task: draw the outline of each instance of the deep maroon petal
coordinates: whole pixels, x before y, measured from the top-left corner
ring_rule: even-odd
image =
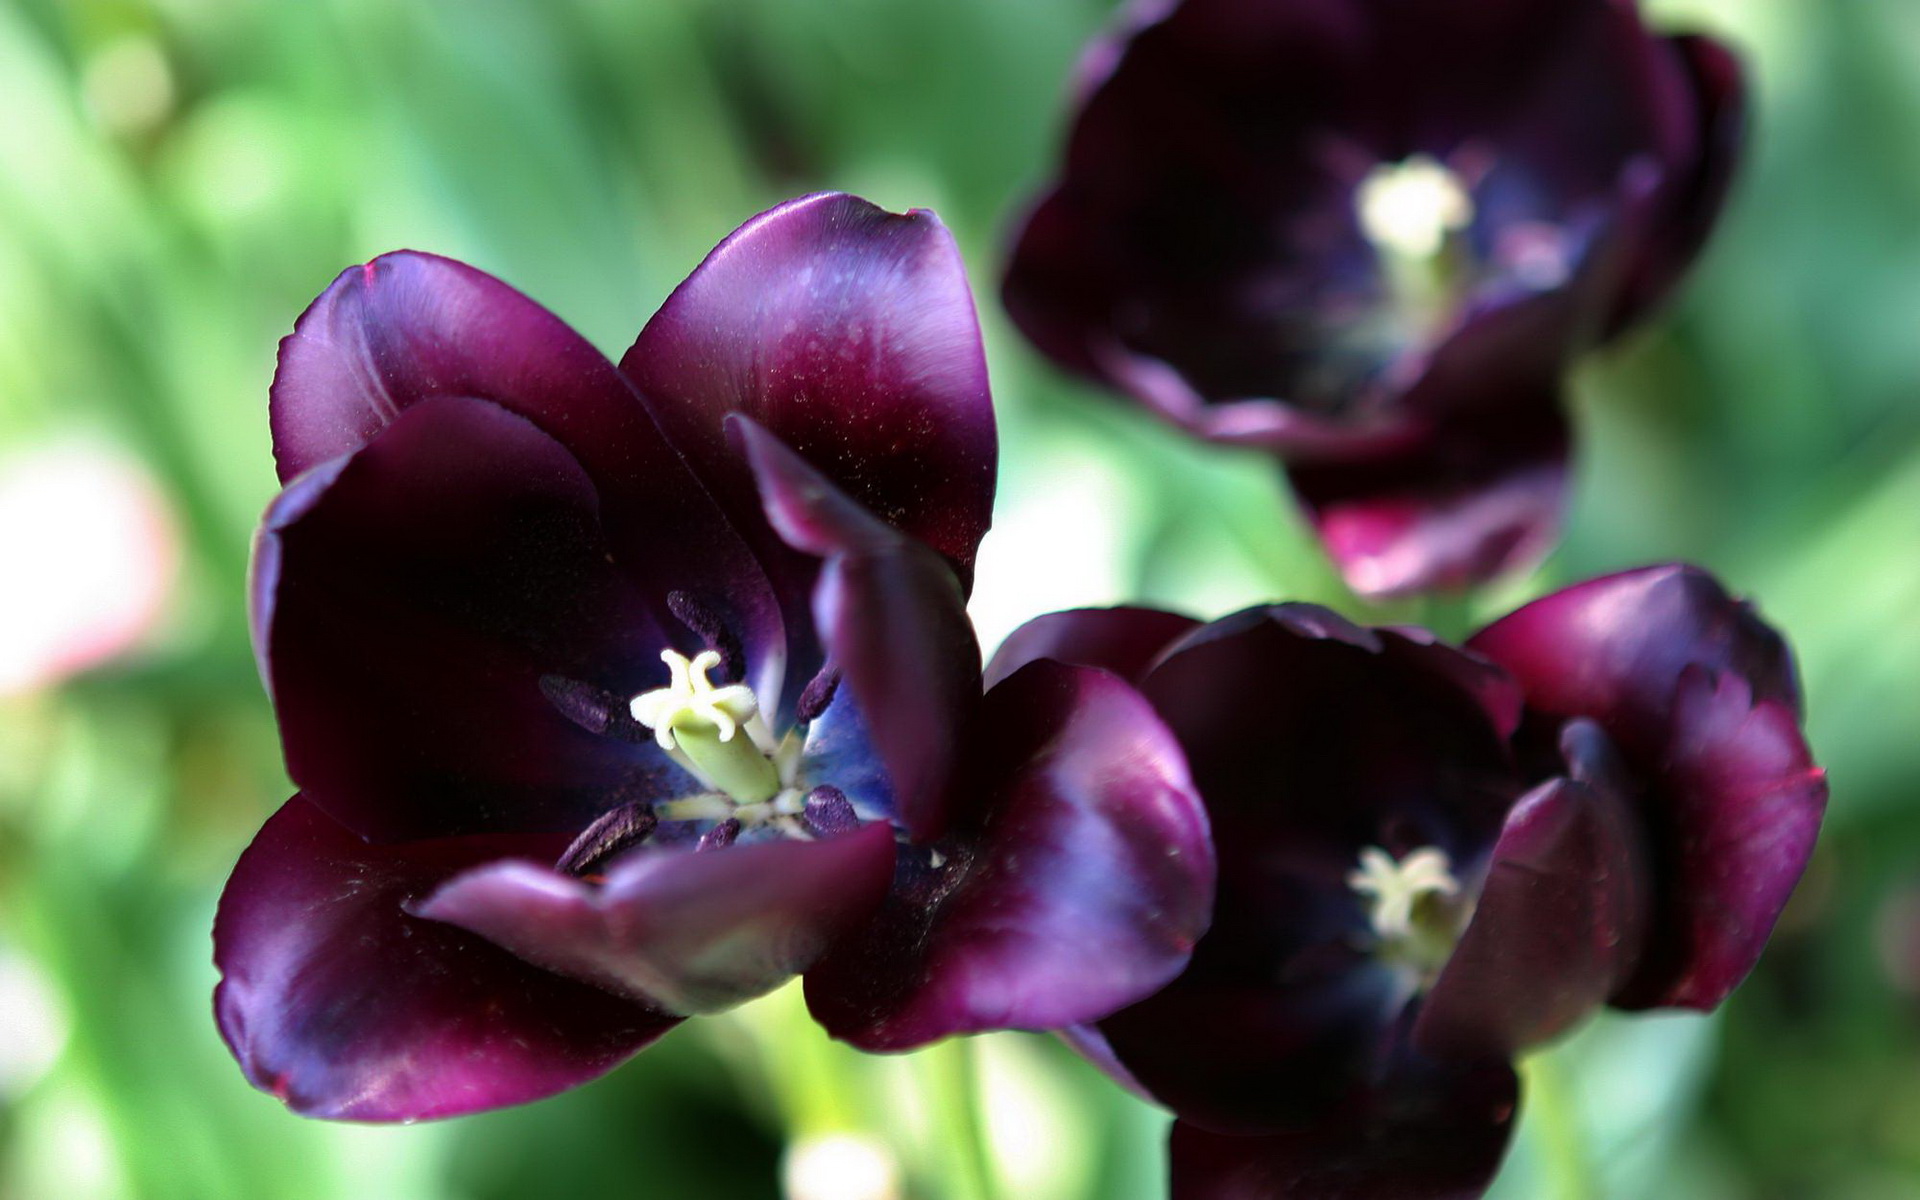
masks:
[[[397,252],[344,272],[308,309],[282,344],[270,403],[276,460],[283,481],[365,445],[413,405],[443,397],[485,398],[522,417],[559,442],[576,458],[599,495],[609,542],[622,567],[653,588],[697,591],[726,612],[757,666],[780,653],[779,614],[765,575],[735,531],[615,367],[564,322],[508,285],[463,263],[418,252]],[[777,677],[779,662],[765,666]]]
[[[1696,567],[1676,564],[1637,569],[1580,583],[1532,602],[1483,629],[1469,641],[1469,647],[1506,667],[1522,683],[1530,709],[1556,716],[1588,716],[1598,720],[1631,756],[1658,748],[1666,739],[1679,675],[1692,665],[1736,673],[1749,681],[1757,697],[1799,708],[1799,689],[1790,651],[1783,639],[1744,602],[1732,598],[1712,576]]]
[[[444,884],[412,911],[471,931],[544,968],[683,1015],[719,1011],[765,993],[814,963],[834,939],[877,908],[893,876],[894,841],[883,822],[842,837],[813,841],[770,841],[700,851],[660,850],[632,853],[608,869],[603,884],[588,883],[528,862],[485,864]]]
[[[1553,394],[1534,403],[1517,405],[1500,420],[1457,425],[1405,452],[1368,459],[1296,465],[1288,475],[1321,539],[1349,585],[1363,595],[1385,597],[1432,589],[1459,590],[1537,562],[1553,544],[1561,525],[1567,489],[1567,432]]]
[[[1179,973],[1208,922],[1215,874],[1206,818],[1173,738],[1137,691],[1104,671],[1038,661],[989,692],[970,744],[969,769],[959,786],[982,797],[984,820],[978,829],[957,829],[939,864],[919,876],[908,872],[878,919],[858,938],[836,948],[806,979],[810,1008],[832,1034],[869,1050],[898,1050],[956,1034],[1006,1028],[1049,1029],[1094,1020],[1149,994]]]
[[[778,440],[745,417],[730,418],[747,450],[769,521],[791,547],[825,559],[813,599],[814,623],[830,660],[854,694],[893,786],[896,817],[916,840],[928,841],[944,831],[955,796],[950,784],[963,729],[980,696],[980,657],[962,591],[945,559],[875,517]]]
[[[511,854],[557,852],[552,838],[473,837],[393,846],[368,845],[298,796],[272,817],[239,861],[222,897],[214,931],[215,961],[223,977],[213,997],[220,1030],[251,1082],[305,1115],[368,1121],[404,1121],[450,1116],[534,1100],[596,1078],[661,1036],[677,1019],[536,968],[461,929],[409,916],[402,906],[461,870]]]
[[[1778,700],[1757,699],[1745,677],[1695,667],[1682,676],[1676,700],[1673,735],[1659,802],[1649,806],[1660,900],[1644,967],[1614,1001],[1624,1008],[1677,1006],[1709,1011],[1718,1005],[1750,972],[1812,854],[1828,795],[1824,772],[1814,764],[1793,712]]]
[[[1413,1039],[1426,1052],[1451,1058],[1509,1058],[1559,1035],[1603,1005],[1637,966],[1649,917],[1648,868],[1631,796],[1617,794],[1618,772],[1601,763],[1578,772],[1583,778],[1558,778],[1542,784],[1516,803],[1495,846],[1471,921],[1422,1006]],[[1577,721],[1568,727],[1569,757],[1593,759],[1612,754],[1597,726]]]
[[[591,734],[550,702],[542,681],[555,676],[628,697],[658,682],[660,649],[689,640],[609,562],[594,489],[570,454],[529,422],[485,401],[441,397],[413,405],[353,457],[293,483],[268,514],[256,563],[255,636],[274,698],[289,771],[312,802],[363,835],[388,840],[507,830],[574,830],[673,771],[655,748]]]
[[[811,462],[838,488],[889,523],[947,556],[966,588],[978,543],[990,523],[997,454],[992,405],[977,318],[959,252],[946,228],[927,210],[893,215],[851,195],[819,194],[789,202],[751,220],[718,246],[650,321],[620,365],[644,396],[661,425],[745,528],[759,523],[754,484],[722,428],[728,413],[744,413]]]
[[[1250,936],[1250,906],[1260,905],[1279,922],[1293,916],[1318,925],[1332,919],[1291,894],[1270,887],[1264,895],[1224,879],[1215,910],[1214,933],[1200,943],[1190,970],[1154,996],[1099,1022],[1096,1065],[1119,1064],[1126,1079],[1181,1117],[1212,1129],[1249,1135],[1317,1121],[1366,1084],[1405,999],[1403,985],[1392,971],[1371,965],[1361,953],[1321,944],[1305,949],[1272,950],[1273,939]]]
[[[1397,835],[1451,848],[1462,862],[1476,837],[1490,842],[1517,790],[1507,743],[1513,709],[1508,687],[1483,661],[1443,645],[1388,629],[1366,630],[1317,605],[1289,604],[1252,609],[1212,622],[1177,642],[1148,673],[1141,687],[1184,747],[1223,844],[1232,841],[1256,856],[1268,843],[1301,842],[1343,854]],[[1329,865],[1341,877],[1353,864]]]
[[[1383,1086],[1379,1102],[1297,1132],[1251,1137],[1214,1133],[1184,1121],[1175,1123],[1171,1139],[1172,1200],[1477,1200],[1489,1186],[1503,1156],[1518,1106],[1518,1079],[1504,1063],[1455,1066],[1404,1064]]]
[[[990,688],[1031,662],[1044,659],[1077,665],[1102,668],[1131,681],[1141,676],[1162,650],[1200,624],[1191,618],[1169,612],[1140,608],[1119,607],[1104,609],[1084,609],[1049,613],[1026,622],[1007,636],[985,669],[985,682]]]
[[[1421,673],[1435,675],[1477,701],[1482,712],[1503,738],[1510,738],[1520,729],[1524,715],[1524,696],[1517,682],[1501,666],[1478,654],[1450,644],[1429,629],[1417,626],[1390,626],[1381,631],[1391,635],[1382,640],[1382,649],[1391,659]]]
[[[1695,124],[1685,154],[1671,171],[1662,218],[1636,254],[1609,325],[1611,329],[1621,329],[1662,301],[1699,254],[1725,205],[1746,136],[1750,101],[1741,63],[1726,46],[1706,37],[1687,35],[1665,39],[1665,48],[1676,57],[1690,85],[1688,103],[1680,105]]]
[[[1671,1005],[1710,1009],[1746,975],[1806,862],[1824,809],[1826,787],[1797,725],[1799,693],[1791,655],[1779,635],[1702,570],[1666,565],[1581,583],[1526,606],[1475,635],[1470,646],[1505,666],[1521,681],[1536,722],[1582,716],[1595,720],[1615,743],[1642,790],[1639,817],[1648,834],[1654,882],[1654,912],[1644,964],[1615,1002],[1634,1008]]]

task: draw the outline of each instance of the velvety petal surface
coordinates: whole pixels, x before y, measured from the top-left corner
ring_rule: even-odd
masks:
[[[936,862],[903,855],[901,876],[879,917],[858,937],[840,944],[806,977],[809,1007],[831,1034],[869,1050],[901,1050],[946,1036],[1003,1028],[1048,1029],[1093,1020],[1149,994],[1179,973],[1209,920],[1215,866],[1205,814],[1170,734],[1138,693],[1110,673],[1052,662],[1034,662],[990,691],[971,739],[962,787],[979,796],[980,825],[956,828]]]
[[[1824,771],[1815,765],[1794,713],[1780,701],[1757,699],[1745,677],[1693,668],[1680,680],[1669,763],[1658,802],[1646,812],[1654,831],[1656,875],[1662,903],[1643,968],[1614,1001],[1623,1008],[1677,1006],[1710,1011],[1738,986],[1755,964],[1812,854],[1829,794]]]
[[[747,450],[768,520],[789,546],[824,560],[813,596],[813,620],[831,665],[838,669],[866,719],[869,735],[891,777],[897,819],[916,841],[929,841],[944,832],[956,796],[951,785],[963,731],[980,695],[980,655],[959,583],[945,559],[873,515],[772,435],[745,417],[730,419]]]
[[[1664,566],[1623,573],[1575,586],[1528,605],[1477,634],[1469,645],[1504,665],[1520,680],[1537,720],[1588,716],[1606,731],[1643,787],[1638,816],[1648,832],[1654,884],[1654,916],[1644,964],[1615,1001],[1627,1007],[1714,1007],[1749,970],[1810,855],[1827,790],[1798,726],[1799,693],[1790,653],[1779,635],[1705,572],[1686,566]]]
[[[1377,1093],[1378,1101],[1299,1132],[1250,1137],[1213,1133],[1183,1120],[1175,1123],[1171,1138],[1172,1200],[1475,1200],[1488,1188],[1504,1154],[1518,1106],[1518,1079],[1504,1063],[1458,1066],[1405,1062]]]
[[[1637,967],[1650,913],[1648,868],[1631,796],[1618,794],[1619,773],[1602,763],[1576,765],[1577,777],[1546,781],[1515,804],[1494,847],[1470,923],[1422,1005],[1413,1037],[1422,1050],[1453,1059],[1509,1058],[1556,1037],[1599,1009]],[[1611,755],[1603,734],[1588,722],[1574,722],[1567,730],[1569,757],[1591,760]]]
[[[613,365],[561,320],[508,285],[461,262],[404,250],[347,270],[306,310],[282,344],[270,402],[276,459],[283,481],[363,446],[416,403],[449,396],[487,399],[524,418],[564,446],[579,462],[599,494],[610,545],[621,567],[656,589],[697,591],[708,605],[724,612],[755,663],[778,680],[780,637],[778,610],[765,575],[729,522]]]
[[[1697,133],[1671,168],[1660,217],[1636,254],[1610,322],[1610,329],[1621,329],[1665,299],[1704,246],[1728,198],[1746,137],[1751,103],[1741,62],[1725,45],[1695,34],[1664,39],[1664,49],[1676,58],[1689,84],[1685,103],[1675,103],[1675,120],[1693,120]]]
[[[1162,650],[1200,624],[1194,619],[1173,613],[1143,608],[1120,607],[1053,612],[1030,620],[1010,633],[987,664],[985,682],[990,688],[1032,661],[1048,659],[1058,662],[1104,669],[1131,681],[1141,676]]]
[[[1515,712],[1510,684],[1482,659],[1436,642],[1429,635],[1360,627],[1329,610],[1305,603],[1252,608],[1213,622],[1180,640],[1151,668],[1140,687],[1181,741],[1215,822],[1263,843],[1303,842],[1341,851],[1418,836],[1442,846],[1485,837],[1489,845],[1515,795],[1513,766],[1506,742]]]
[[[409,406],[362,450],[290,485],[268,513],[255,562],[255,636],[275,703],[289,772],[313,802],[362,835],[387,840],[506,830],[578,831],[601,812],[679,776],[648,741],[629,742],[590,733],[549,700],[543,681],[562,677],[627,697],[665,680],[657,656],[662,647],[699,648],[610,562],[595,489],[572,455],[531,423],[487,401],[442,396]]]
[[[449,881],[413,909],[416,915],[467,929],[542,967],[677,1014],[707,1013],[731,1007],[771,990],[814,963],[832,942],[877,908],[894,874],[894,842],[889,827],[880,822],[843,836],[813,841],[768,841],[697,852],[681,849],[642,850],[614,862],[600,883],[588,883],[529,862],[488,863]]]
[[[305,1115],[365,1121],[400,1121],[445,1117],[534,1100],[598,1077],[662,1035],[677,1019],[534,967],[467,931],[408,915],[402,907],[458,872],[507,855],[559,853],[554,838],[475,837],[385,846],[367,844],[297,796],[272,817],[243,855],[222,897],[214,931],[215,962],[223,977],[213,997],[220,1030],[251,1082]]]
[[[1459,423],[1403,451],[1363,459],[1299,463],[1287,475],[1317,532],[1350,587],[1365,596],[1386,597],[1433,589],[1460,590],[1536,562],[1549,550],[1559,532],[1566,503],[1568,436],[1555,388],[1527,403],[1517,401],[1497,419]]]
[[[937,217],[923,209],[895,215],[850,195],[827,193],[795,199],[753,219],[721,243],[664,304],[620,363],[659,421],[744,528],[758,523],[756,489],[722,428],[729,413],[747,415],[805,458],[858,504],[949,558],[964,588],[970,585],[975,550],[991,519],[997,456],[994,419],[977,316],[957,246]]]
[[[1787,643],[1745,602],[1732,597],[1712,575],[1692,565],[1666,564],[1618,573],[1575,584],[1526,605],[1475,634],[1468,647],[1502,664],[1522,683],[1530,709],[1555,716],[1589,716],[1599,721],[1630,755],[1661,745],[1668,735],[1679,676],[1691,665],[1735,673],[1750,681],[1758,698],[1776,700],[1797,711],[1800,702],[1797,675]]]

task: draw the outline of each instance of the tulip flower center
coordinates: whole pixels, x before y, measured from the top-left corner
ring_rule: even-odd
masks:
[[[1383,849],[1369,845],[1361,851],[1359,868],[1348,873],[1346,883],[1365,900],[1379,956],[1386,961],[1414,968],[1424,976],[1438,970],[1450,954],[1465,923],[1466,912],[1458,902],[1462,889],[1445,851],[1431,846],[1419,848],[1397,860]]]
[[[1470,226],[1476,213],[1472,197],[1460,176],[1429,155],[1414,155],[1401,162],[1380,164],[1360,183],[1353,197],[1360,228],[1376,250],[1387,289],[1404,321],[1422,329],[1443,318],[1465,268],[1464,251],[1457,236]]]
[[[633,719],[652,730],[658,745],[686,770],[721,795],[715,798],[751,805],[773,800],[783,789],[782,773],[774,761],[781,751],[761,715],[754,691],[742,684],[714,685],[707,673],[722,661],[719,653],[707,649],[690,660],[670,648],[660,654],[670,671],[669,685],[642,693],[630,702]]]
[[[719,850],[741,839],[792,838],[806,840],[848,832],[877,817],[837,787],[811,776],[834,760],[809,757],[808,728],[825,714],[835,695],[836,672],[824,669],[800,696],[796,712],[800,724],[777,737],[770,728],[756,694],[743,683],[715,683],[708,674],[729,660],[726,651],[710,649],[689,658],[670,648],[659,655],[670,675],[666,685],[640,693],[627,703],[632,717],[692,780],[695,788],[667,799],[629,800],[602,814],[578,836],[557,861],[557,870],[596,882],[609,862],[661,835],[668,844],[694,843],[695,850]],[[608,724],[607,714],[591,696],[577,701],[562,680],[548,691],[571,717],[597,732]]]
[[[1475,212],[1473,200],[1458,175],[1429,155],[1415,155],[1401,162],[1377,166],[1361,183],[1356,193],[1356,205],[1362,230],[1375,246],[1389,253],[1415,259],[1429,259],[1441,253],[1448,237],[1469,227]]]

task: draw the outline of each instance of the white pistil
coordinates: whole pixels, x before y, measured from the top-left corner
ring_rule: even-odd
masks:
[[[1361,851],[1359,868],[1347,874],[1346,883],[1368,900],[1370,921],[1378,938],[1387,945],[1406,946],[1425,939],[1426,930],[1416,926],[1416,907],[1427,896],[1454,897],[1460,892],[1460,883],[1451,872],[1448,854],[1435,847],[1421,847],[1397,861],[1383,849],[1369,846]]]
[[[1356,191],[1355,204],[1362,231],[1375,246],[1394,255],[1423,262],[1432,260],[1442,252],[1448,236],[1469,227],[1474,217],[1473,199],[1458,175],[1431,156],[1419,154],[1397,163],[1379,165],[1363,180]]]
[[[690,660],[670,648],[660,654],[670,673],[669,684],[634,697],[630,707],[634,719],[652,730],[660,747],[703,783],[746,805],[768,800],[782,788],[783,775],[770,757],[779,751],[751,689],[742,684],[714,685],[706,673],[722,661],[719,653],[705,650]],[[748,737],[737,737],[744,728]]]
[[[660,656],[671,672],[668,686],[651,690],[632,699],[630,710],[635,720],[653,730],[659,746],[668,752],[677,748],[677,731],[708,726],[720,742],[730,742],[743,724],[758,716],[758,703],[751,689],[741,684],[714,686],[706,673],[721,662],[721,655],[711,650],[703,651],[690,660],[672,649],[663,650]]]

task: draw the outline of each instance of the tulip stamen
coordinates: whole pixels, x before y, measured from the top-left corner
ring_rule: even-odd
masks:
[[[556,862],[555,870],[582,878],[597,875],[602,866],[618,855],[645,842],[655,830],[660,819],[654,808],[644,803],[636,802],[623,805],[602,815],[577,837]]]
[[[1366,900],[1370,923],[1382,957],[1419,968],[1423,973],[1437,970],[1451,952],[1463,922],[1456,906],[1445,903],[1461,895],[1461,887],[1445,851],[1431,846],[1419,848],[1397,860],[1381,847],[1369,846],[1360,851],[1360,866],[1346,875],[1347,885]]]

